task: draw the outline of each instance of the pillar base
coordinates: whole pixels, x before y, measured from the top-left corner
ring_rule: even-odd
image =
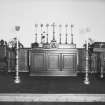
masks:
[[[103,72],[100,77],[103,78],[104,78]]]
[[[87,79],[85,79],[84,82],[84,84],[89,85],[90,83],[91,82]]]
[[[20,77],[18,76],[16,76],[14,82],[14,83],[18,84],[22,81],[20,81]]]

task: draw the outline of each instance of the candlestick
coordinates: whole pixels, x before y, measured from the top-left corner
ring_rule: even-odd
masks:
[[[59,40],[59,44],[61,44],[61,31],[62,25],[60,23],[59,28],[59,35],[60,39]]]
[[[73,35],[72,28],[74,27],[72,23],[71,26],[71,44],[73,44]]]
[[[42,43],[43,32],[42,31],[43,31],[42,26],[43,28],[43,24],[40,25],[41,27],[41,45]]]
[[[17,34],[16,41],[16,72],[15,81],[13,82],[17,83],[21,83],[20,82],[19,70],[18,57],[19,59],[18,54],[19,44],[18,40],[18,36]],[[20,26],[16,26],[15,29],[17,32],[20,30]]]
[[[48,30],[49,24],[46,24],[47,30],[47,35],[46,33],[47,37],[47,44],[48,42]]]
[[[51,26],[53,27],[53,41],[55,41],[55,26],[56,26],[54,22]]]
[[[90,84],[88,72],[89,70],[89,69],[88,65],[89,67],[88,62],[88,33],[87,35],[86,48],[86,70],[84,83],[85,84],[87,85]]]
[[[67,35],[68,37],[67,30],[68,24],[65,25],[66,31],[66,35],[65,33],[66,39],[65,40],[65,44],[67,44]]]
[[[37,43],[37,30],[38,24],[35,24],[36,33],[35,34],[35,43]]]

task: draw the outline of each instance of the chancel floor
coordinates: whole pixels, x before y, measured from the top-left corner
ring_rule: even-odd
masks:
[[[14,83],[15,75],[10,73],[11,74],[4,73],[0,73],[0,93],[30,93],[45,94],[49,94],[47,93],[52,94],[63,94],[67,93],[67,94],[71,93],[70,94],[74,93],[79,94],[83,93],[84,94],[105,94],[105,78],[101,79],[100,76],[101,75],[94,74],[90,74],[89,77],[90,83],[89,85],[85,85],[84,82],[84,74],[79,75],[75,77],[43,77],[29,76],[29,74],[27,73],[20,74],[21,82],[18,84],[16,84]]]

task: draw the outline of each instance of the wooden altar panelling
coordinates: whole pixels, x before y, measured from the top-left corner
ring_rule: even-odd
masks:
[[[18,62],[19,66],[18,64],[19,70],[19,72],[29,72],[29,59],[28,55],[30,55],[28,53],[29,49],[27,48],[23,48],[19,49],[19,54],[18,52],[19,56],[18,54],[19,59],[18,57]],[[15,72],[16,68],[16,51],[13,49],[9,49],[8,54],[8,72]]]
[[[79,60],[78,64],[79,62],[78,67],[78,71],[79,73],[84,72],[85,72],[86,64],[86,53],[84,48],[78,48],[78,58]]]
[[[94,58],[95,66],[92,66],[96,69],[95,72],[100,73],[102,68],[104,73],[105,73],[105,48],[95,48],[93,49],[95,57]]]
[[[71,70],[74,71],[76,66],[76,62],[75,64],[76,60],[76,55],[74,54],[69,54],[71,53],[67,54],[62,54],[62,71],[70,70],[69,71]]]
[[[7,48],[4,46],[0,46],[0,71],[6,71],[8,67],[7,52]]]
[[[57,54],[53,52],[54,53],[48,53],[46,56],[47,60],[46,58],[47,67],[47,70],[54,70],[59,71],[60,69],[60,54]]]
[[[14,72],[16,68],[15,65],[16,67],[16,54],[15,50],[11,48],[12,49],[8,49],[8,72]]]
[[[40,71],[45,70],[45,61],[44,63],[45,58],[44,53],[32,53],[31,58],[32,58],[31,61],[31,68],[32,72],[36,71]]]
[[[22,48],[20,49],[19,50],[19,71],[22,72],[29,72],[29,57],[27,56],[29,56],[28,52],[29,54],[28,50],[29,52],[29,48]]]
[[[30,75],[35,76],[43,76],[41,75],[46,76],[76,76],[77,72],[77,49],[39,49],[35,48],[37,49],[32,49],[30,52],[31,57],[30,58],[30,63],[31,61],[30,68],[31,68],[30,71]]]

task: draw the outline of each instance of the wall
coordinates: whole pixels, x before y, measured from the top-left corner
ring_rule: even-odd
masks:
[[[6,39],[4,40],[10,41],[11,39],[12,38],[16,36],[16,33],[14,29],[15,25],[20,25],[21,28],[19,33],[18,34],[19,39],[26,47],[30,47],[30,44],[35,41],[34,40],[35,31],[35,27],[34,27],[36,23],[40,25],[41,23],[45,24],[47,23],[52,24],[54,21],[57,25],[61,24],[63,25],[63,29],[62,32],[63,36],[62,37],[62,41],[64,42],[65,29],[64,25],[67,24],[74,24],[73,33],[74,31],[74,40],[77,45],[77,47],[82,47],[82,46],[85,41],[86,37],[85,38],[87,31],[84,29],[89,28],[90,32],[88,32],[89,37],[96,41],[105,41],[104,34],[105,36],[105,4],[104,0],[0,0],[0,39]],[[52,38],[52,29],[50,26],[49,39],[50,41]],[[59,38],[58,31],[58,27],[56,30],[56,37]],[[68,31],[69,35],[70,36],[70,27]],[[38,40],[40,41],[40,33],[39,34],[39,36]],[[68,40],[70,44],[70,37],[69,36]],[[40,28],[39,27],[39,31],[40,32]]]

